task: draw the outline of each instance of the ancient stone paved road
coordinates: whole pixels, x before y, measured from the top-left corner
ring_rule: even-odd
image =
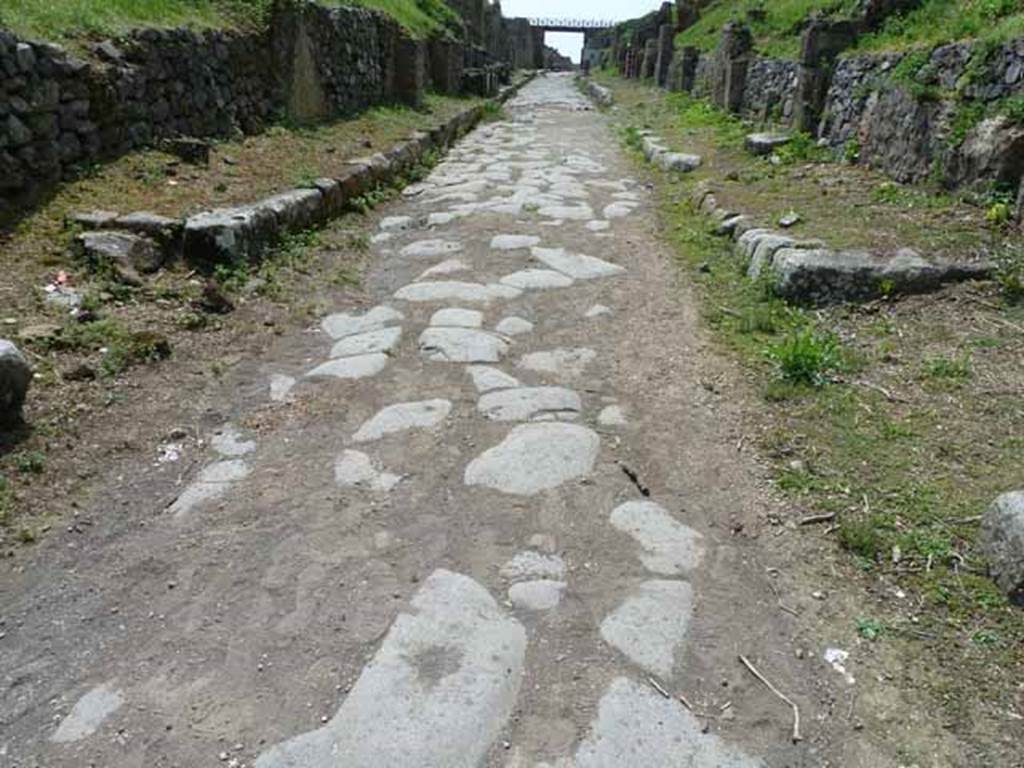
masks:
[[[109,496],[109,508],[149,510],[146,522],[111,533],[85,553],[56,547],[3,588],[1,763],[19,766],[255,766],[259,768],[539,766],[733,767],[762,765],[789,731],[788,711],[735,668],[735,650],[756,651],[775,630],[763,615],[727,529],[731,506],[751,505],[735,460],[688,362],[696,352],[693,313],[673,296],[671,265],[655,241],[650,199],[606,124],[564,77],[544,76],[508,105],[509,119],[474,130],[429,176],[381,212],[369,285],[378,305],[325,316],[319,333],[288,340],[258,365],[247,398],[218,405],[238,424],[263,407],[258,434],[229,424],[212,435],[207,454],[184,476],[169,508],[159,507],[169,470],[152,466]],[[745,726],[722,734],[650,684],[652,678],[671,692],[729,683],[744,686]]]

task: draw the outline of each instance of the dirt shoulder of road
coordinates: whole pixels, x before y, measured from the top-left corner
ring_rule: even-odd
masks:
[[[357,117],[310,128],[279,127],[237,141],[212,143],[210,163],[192,166],[157,150],[131,154],[61,188],[49,202],[0,235],[0,337],[13,339],[31,360],[36,374],[27,403],[24,428],[0,433],[0,552],[11,557],[55,526],[67,525],[95,476],[119,454],[152,449],[154,462],[161,459],[156,445],[180,442],[173,434],[196,434],[193,427],[171,424],[174,403],[193,394],[279,335],[311,324],[323,308],[324,294],[358,304],[368,243],[360,215],[345,216],[324,229],[288,237],[259,265],[224,265],[214,272],[213,285],[180,260],[147,278],[142,286],[130,286],[71,257],[68,247],[75,231],[65,225],[69,214],[89,210],[144,211],[180,217],[206,208],[252,201],[329,174],[350,159],[386,150],[415,130],[432,127],[475,105],[479,100],[430,96],[423,112],[399,107],[375,108]],[[76,312],[47,301],[46,287],[62,279],[82,300]],[[394,189],[377,192],[369,204],[387,199]]]
[[[788,512],[767,512],[751,534],[761,539],[772,565],[781,611],[796,611],[812,647],[828,646],[849,655],[844,666],[857,680],[846,717],[865,741],[882,740],[903,765],[1016,765],[1024,722],[1024,611],[1012,606],[989,578],[978,542],[980,515],[997,494],[1019,487],[1024,363],[1024,310],[1009,273],[994,281],[965,283],[931,294],[809,311],[786,306],[748,278],[727,240],[712,235],[712,222],[692,209],[689,191],[701,180],[715,180],[735,198],[734,207],[769,217],[794,207],[809,225],[799,233],[866,247],[980,248],[999,247],[1019,234],[985,225],[983,209],[918,188],[898,187],[872,173],[817,157],[773,166],[740,153],[735,140],[749,128],[705,106],[667,96],[646,86],[607,79],[618,101],[611,115],[627,147],[638,129],[651,128],[675,150],[708,153],[712,161],[686,179],[654,170],[635,152],[638,165],[657,191],[664,237],[674,245],[682,278],[694,287],[713,342],[737,362],[738,382],[725,379],[706,384],[723,397],[739,399],[744,423],[737,448],[761,465]],[[822,178],[836,179],[835,193],[819,199]]]

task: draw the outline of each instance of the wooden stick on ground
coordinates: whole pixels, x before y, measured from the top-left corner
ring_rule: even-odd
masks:
[[[790,699],[786,695],[782,693],[757,670],[746,657],[741,654],[738,658],[746,668],[775,695],[786,703],[792,708],[794,717],[792,736],[793,743],[797,743],[801,741],[802,737],[800,733],[800,716],[798,706]]]

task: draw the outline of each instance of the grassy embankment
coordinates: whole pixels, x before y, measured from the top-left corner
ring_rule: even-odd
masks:
[[[636,148],[636,129],[650,126],[675,149],[703,153],[706,165],[685,180],[654,172],[664,221],[682,268],[699,287],[707,322],[723,343],[743,360],[762,397],[751,409],[758,415],[760,450],[773,467],[776,485],[803,515],[835,515],[827,530],[839,553],[840,579],[864,588],[863,614],[849,633],[900,648],[909,668],[918,669],[951,727],[961,732],[998,731],[1008,712],[1021,711],[1021,692],[1006,683],[1024,677],[1024,612],[1012,607],[988,577],[978,543],[980,514],[998,493],[1021,487],[1020,459],[1024,432],[1024,247],[1005,223],[985,222],[954,198],[891,184],[881,176],[838,162],[802,143],[781,153],[780,166],[744,154],[739,147],[748,126],[698,100],[612,79],[624,142]],[[703,179],[712,180],[720,202],[770,223],[792,206],[804,217],[794,233],[841,245],[915,245],[928,251],[979,248],[1005,257],[998,281],[957,286],[923,297],[892,297],[865,305],[808,310],[789,306],[770,295],[765,282],[749,280],[728,242],[711,234],[711,221],[692,210],[689,192]]]
[[[59,40],[116,35],[138,27],[252,28],[263,22],[273,0],[5,0],[0,7],[0,25],[28,38]],[[441,0],[317,0],[325,5],[356,5],[380,11],[390,16],[416,36],[425,36],[457,20],[456,14]]]
[[[942,43],[966,39],[979,39],[1000,42],[1024,35],[1024,10],[1017,0],[925,0],[919,8],[907,14],[890,18],[878,32],[866,36],[859,41],[858,50],[929,48]],[[717,44],[722,26],[732,18],[747,19],[754,33],[756,49],[764,55],[795,59],[799,52],[799,31],[809,14],[819,12],[840,17],[850,15],[858,5],[855,0],[717,0],[705,8],[698,23],[677,37],[677,45],[694,45],[703,50],[712,50]]]

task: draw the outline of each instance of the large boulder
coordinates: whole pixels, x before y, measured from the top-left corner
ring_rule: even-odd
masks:
[[[1001,495],[992,503],[983,516],[981,530],[981,547],[990,564],[990,571],[998,586],[1018,605],[1024,605],[1024,491],[1013,491]]]
[[[15,345],[9,341],[0,339],[0,423],[9,423],[17,421],[20,417],[23,404],[32,379],[32,371],[26,359]]]
[[[1024,174],[1024,127],[1002,115],[982,121],[969,132],[958,149],[949,156],[946,171],[947,183],[952,187],[970,186],[980,182],[995,182],[1016,188]]]

